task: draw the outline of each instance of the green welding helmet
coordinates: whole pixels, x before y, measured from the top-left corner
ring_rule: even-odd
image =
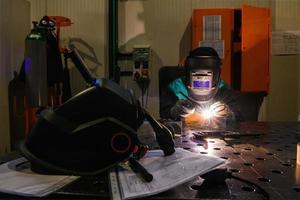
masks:
[[[185,62],[187,82],[188,89],[191,97],[197,101],[201,103],[202,102],[206,102],[210,100],[214,97],[217,92],[220,79],[222,61],[219,57],[217,52],[213,48],[209,47],[200,47],[191,51]]]

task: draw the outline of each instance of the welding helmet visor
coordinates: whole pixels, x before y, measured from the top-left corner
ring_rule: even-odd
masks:
[[[200,102],[204,102],[208,101],[215,96],[218,90],[218,86],[220,81],[221,65],[221,60],[218,55],[216,51],[212,48],[208,47],[199,47],[190,53],[186,60],[186,63],[187,83],[189,91],[191,97]]]

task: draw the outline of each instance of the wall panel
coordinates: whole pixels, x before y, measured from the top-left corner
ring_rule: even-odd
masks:
[[[1,96],[0,105],[0,113],[1,111],[0,120],[4,123],[0,123],[0,154],[2,155],[3,153],[8,151],[8,146],[9,140],[8,135],[9,131],[8,116],[8,98],[7,91],[8,93],[7,87],[11,70],[10,61],[10,41],[9,36],[11,32],[9,28],[7,29],[9,25],[9,13],[11,9],[11,4],[7,1],[0,1],[0,17],[1,21],[0,28],[0,98]]]
[[[276,27],[275,25],[276,30],[300,30],[300,1],[296,0],[277,0],[273,10],[275,17]]]
[[[190,46],[191,35],[190,37],[189,23],[191,16],[191,0],[149,0],[147,1],[120,1],[119,10],[119,25],[120,29],[119,34],[121,51],[131,51],[133,45],[147,44],[151,46],[152,52],[152,62],[150,71],[151,75],[151,81],[149,95],[149,103],[148,110],[158,118],[159,101],[158,96],[158,75],[159,69],[163,66],[177,65],[181,57],[186,54]],[[137,95],[139,98],[140,92],[136,84],[133,82],[131,77],[122,79],[122,84],[135,89]],[[135,25],[141,26],[135,30],[138,30],[138,34],[132,33],[132,27]],[[126,26],[121,25],[126,23]],[[132,20],[126,20],[130,18]]]
[[[0,0],[0,67],[0,123],[0,155],[10,150],[9,124],[8,99],[8,86],[9,82],[13,79],[13,71],[15,70],[19,71],[22,62],[24,51],[24,39],[26,35],[29,30],[29,12],[30,6],[28,2],[24,0]]]
[[[271,3],[271,0],[211,0],[207,1],[199,0],[196,0],[192,1],[192,7],[195,8],[225,8],[223,7],[230,8],[238,8],[242,6],[240,5],[246,4],[255,6],[270,7]]]
[[[299,120],[300,106],[300,81],[299,83],[300,71],[299,69],[300,65],[300,55],[286,55],[284,56],[272,56],[271,81],[271,91],[269,96],[267,100],[267,107],[268,119],[274,121],[281,121],[285,120],[294,121]],[[284,30],[300,30],[300,1],[296,0],[276,0],[272,7],[273,17],[273,30],[277,31]]]

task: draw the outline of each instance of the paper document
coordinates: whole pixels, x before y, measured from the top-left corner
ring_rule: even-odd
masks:
[[[272,34],[272,55],[291,55],[300,54],[300,31],[273,31]]]
[[[126,199],[137,198],[148,196],[162,192],[181,184],[193,179],[199,175],[203,174],[226,162],[222,159],[214,156],[201,155],[185,150],[181,148],[176,148],[175,153],[169,156],[164,156],[162,150],[156,150],[148,151],[144,158],[139,161],[153,176],[153,180],[150,182],[145,182],[139,177],[131,170],[125,169],[118,171],[118,178],[121,196],[122,199]]]
[[[208,16],[203,16],[203,40],[221,40],[221,36],[222,32],[221,33],[222,27],[222,16],[220,15],[206,15]]]
[[[30,163],[24,157],[0,165],[0,192],[19,195],[24,196],[29,196],[40,197],[45,196],[59,189],[75,180],[80,177],[73,176],[51,175],[43,175],[35,173],[30,170]]]

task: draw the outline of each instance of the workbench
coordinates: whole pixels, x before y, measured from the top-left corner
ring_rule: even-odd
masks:
[[[296,122],[275,122],[271,123],[265,122],[248,122],[240,124],[239,131],[243,136],[210,138],[203,139],[195,137],[193,133],[198,131],[191,129],[188,131],[183,131],[180,136],[177,134],[175,140],[176,147],[180,147],[197,153],[217,156],[227,160],[225,167],[236,176],[249,181],[258,185],[266,191],[271,199],[278,200],[289,199],[300,200],[300,165],[297,166],[296,156],[297,145],[300,141],[300,123]],[[255,187],[235,179],[227,179],[225,184],[207,184],[200,177],[162,193],[149,197],[149,199],[249,199],[265,199],[259,189]],[[96,177],[84,177],[47,197],[50,199],[57,198],[72,199],[77,198],[106,199],[110,199],[110,192],[107,173],[104,173]],[[0,197],[11,198],[24,198],[5,194],[1,194]],[[12,157],[6,156],[2,160],[3,163]]]

